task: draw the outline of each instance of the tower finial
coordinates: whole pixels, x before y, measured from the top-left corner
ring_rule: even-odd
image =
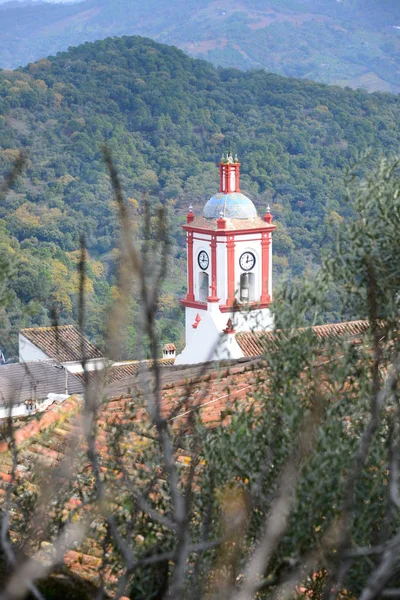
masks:
[[[271,224],[273,219],[273,217],[271,213],[271,209],[269,204],[268,203],[266,210],[266,212],[264,216],[264,221],[269,224]]]

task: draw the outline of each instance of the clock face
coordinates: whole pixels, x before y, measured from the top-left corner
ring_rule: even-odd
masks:
[[[198,263],[199,265],[202,270],[206,270],[208,268],[209,264],[209,259],[208,255],[205,251],[201,251],[198,256]]]
[[[251,252],[247,251],[242,254],[239,260],[239,264],[243,271],[250,271],[254,267],[256,260],[255,255]]]

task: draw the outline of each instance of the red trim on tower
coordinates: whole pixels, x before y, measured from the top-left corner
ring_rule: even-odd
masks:
[[[222,217],[217,220],[217,224],[218,230],[221,229],[225,229],[226,227],[226,220]]]
[[[226,236],[234,234],[255,234],[265,232],[271,232],[275,230],[277,226],[273,225],[269,227],[258,227],[254,228],[229,230],[228,229],[222,230],[207,229],[198,227],[194,227],[186,225],[183,225],[182,228],[187,231],[191,231],[194,233],[198,233],[205,234],[209,236],[214,233],[218,234],[218,236]]]
[[[193,252],[193,232],[189,231],[188,230],[187,239],[188,263],[188,290],[186,298],[187,301],[195,301],[194,294],[194,275]]]
[[[195,216],[192,210],[190,209],[186,216],[187,222],[188,224],[192,222],[194,220]]]
[[[233,325],[232,320],[229,318],[227,322],[226,327],[223,331],[224,333],[229,334],[234,334],[235,332]]]
[[[228,305],[232,305],[235,300],[235,262],[234,258],[235,239],[233,235],[229,235],[227,239],[227,289],[228,295],[226,303]]]
[[[261,280],[262,290],[261,297],[260,299],[261,303],[267,303],[271,301],[270,296],[268,292],[269,282],[269,275],[270,253],[270,249],[271,239],[268,233],[264,232],[262,236],[261,247],[262,245],[262,282]]]
[[[197,315],[196,315],[194,323],[192,324],[192,328],[197,329],[198,326],[201,321],[201,318],[198,312]]]
[[[240,169],[241,163],[223,163],[219,162],[220,174],[220,193],[240,192]],[[233,171],[235,174],[235,184],[233,188],[231,186],[231,174]]]
[[[207,308],[207,303],[205,303],[197,301],[189,301],[185,299],[181,299],[180,302],[184,307],[189,308],[196,308],[202,310],[206,310]]]
[[[236,172],[236,191],[239,192],[240,192],[240,163],[236,165],[235,164]]]
[[[217,302],[220,300],[217,296],[217,258],[216,251],[217,245],[216,240],[216,236],[212,235],[210,244],[211,250],[211,265],[212,271],[211,280],[212,282],[210,287],[211,289],[211,293],[207,300],[209,302]]]
[[[250,310],[258,309],[262,309],[269,308],[272,302],[264,303],[259,303],[253,302],[242,304],[236,302],[235,304],[227,306],[228,305],[220,305],[219,308],[222,313],[234,312],[243,311],[248,311],[250,306]]]

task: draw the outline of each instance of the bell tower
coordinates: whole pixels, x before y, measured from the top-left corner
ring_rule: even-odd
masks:
[[[272,233],[275,229],[269,207],[263,217],[259,217],[252,201],[240,191],[240,162],[230,152],[222,156],[219,164],[220,174],[220,190],[205,204],[202,215],[195,215],[191,206],[183,228],[187,237],[187,295],[181,302],[185,308],[185,350],[177,356],[175,364],[189,364],[224,358],[241,358],[243,354],[234,338],[234,334],[245,331],[259,331],[273,329],[273,320],[270,308],[272,300]]]

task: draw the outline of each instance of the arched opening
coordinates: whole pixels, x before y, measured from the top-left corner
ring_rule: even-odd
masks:
[[[206,272],[202,272],[200,273],[199,274],[199,301],[202,302],[207,302],[207,298],[209,295],[209,276]]]
[[[255,301],[255,273],[243,273],[240,278],[240,301],[245,303]]]

